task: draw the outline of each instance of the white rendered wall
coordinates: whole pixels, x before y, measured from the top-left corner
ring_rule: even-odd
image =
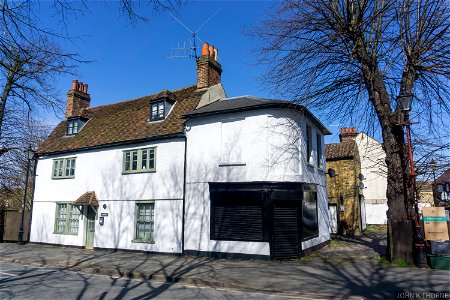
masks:
[[[387,203],[385,204],[366,204],[366,223],[369,224],[375,224],[379,225],[383,224],[387,224],[387,215],[386,215],[388,207]]]
[[[365,188],[363,192],[365,198],[366,208],[366,218],[367,224],[387,224],[387,219],[386,215],[387,207],[387,199],[386,195],[387,185],[387,169],[385,161],[386,155],[380,143],[362,132],[357,135],[356,140],[361,162],[361,172],[365,178],[363,181]]]
[[[317,169],[315,161],[316,154],[316,128],[308,119],[296,112],[280,109],[275,110],[271,109],[226,114],[192,119],[188,121],[186,133],[187,137],[187,179],[186,200],[185,249],[190,250],[212,252],[226,252],[261,255],[270,255],[269,243],[263,242],[250,242],[220,241],[210,240],[210,211],[209,182],[244,182],[267,181],[285,181],[314,183],[318,185],[318,200],[319,237],[302,243],[307,248],[316,245],[329,239],[327,196],[325,184],[325,172]],[[235,122],[240,126],[233,126],[240,129],[235,133],[237,149],[229,156],[222,146],[223,138],[230,139],[229,133],[222,137],[222,123]],[[313,149],[314,163],[309,167],[305,161],[306,146],[303,141],[306,129],[306,121],[313,127]],[[323,133],[322,135],[322,153],[324,153]]]
[[[31,242],[39,242],[83,246],[85,242],[85,216],[80,217],[79,231],[77,236],[53,234],[56,202],[73,202],[87,191],[95,191],[99,202],[99,213],[109,213],[105,218],[105,224],[100,226],[97,219],[95,226],[94,247],[107,248],[134,249],[149,251],[168,252],[181,252],[181,225],[183,186],[184,148],[184,139],[169,139],[159,141],[80,152],[68,155],[45,157],[39,159],[36,180],[31,231]],[[155,204],[155,244],[132,243],[135,229],[135,201],[153,200]],[[137,149],[147,147],[157,147],[156,154],[156,173],[122,174],[122,154],[124,150]],[[55,180],[51,179],[53,158],[76,157],[75,178]],[[105,203],[107,208],[102,208]]]

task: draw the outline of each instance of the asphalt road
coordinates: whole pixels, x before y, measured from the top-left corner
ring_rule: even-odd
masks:
[[[102,275],[95,275],[43,267],[35,267],[12,263],[0,263],[0,299],[4,300],[15,299],[62,299],[66,300],[73,299],[274,299],[312,299],[286,295],[272,295],[255,292],[251,293],[210,287],[200,287],[176,283],[161,283],[145,280],[118,278]]]

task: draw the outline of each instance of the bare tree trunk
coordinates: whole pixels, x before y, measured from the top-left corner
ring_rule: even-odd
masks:
[[[375,108],[382,131],[383,139],[383,147],[386,153],[387,177],[387,189],[386,194],[388,201],[388,211],[387,211],[389,243],[387,253],[391,260],[404,259],[411,263],[413,262],[413,223],[412,204],[410,199],[405,193],[409,188],[405,151],[404,133],[402,127],[399,123],[401,115],[395,111],[393,113],[390,105],[391,101],[383,80],[383,76],[379,70],[371,64],[367,64],[368,60],[362,59],[362,64],[361,69],[365,83],[369,93],[369,99]]]

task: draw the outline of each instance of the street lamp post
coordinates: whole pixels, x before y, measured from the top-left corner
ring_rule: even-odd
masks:
[[[433,198],[433,203],[436,207],[437,206],[436,187],[436,183],[435,168],[436,170],[437,162],[433,159],[429,162],[429,166],[430,166],[432,170],[433,180],[432,188]]]
[[[410,122],[409,113],[411,111],[411,107],[413,95],[411,93],[407,93],[401,92],[397,99],[397,102],[404,114],[404,122],[401,124],[404,125],[406,129],[407,139],[407,144],[409,160],[411,183],[411,190],[413,198],[414,204],[415,215],[414,246],[414,254],[415,262],[416,266],[421,267],[427,267],[426,259],[424,239],[420,222],[417,194],[416,187],[416,181],[415,179],[416,175],[413,154],[412,150],[411,135],[410,127],[413,122]],[[405,191],[406,195],[408,193]]]
[[[28,184],[29,174],[30,164],[31,160],[33,160],[35,155],[35,151],[31,148],[30,144],[27,150],[26,149],[27,159],[27,166],[25,184],[25,188],[24,192],[22,212],[21,219],[21,223],[19,231],[18,240],[18,244],[24,244],[23,240],[24,228],[24,217],[25,213],[27,196]]]

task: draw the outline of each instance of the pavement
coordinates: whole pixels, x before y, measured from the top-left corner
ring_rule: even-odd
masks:
[[[335,237],[330,245],[302,259],[278,261],[244,260],[154,254],[126,251],[91,250],[29,243],[24,245],[13,243],[0,244],[0,261],[17,263],[34,266],[48,267],[93,274],[101,274],[116,278],[120,277],[159,281],[171,283],[180,283],[219,288],[227,288],[251,292],[254,291],[312,299],[386,299],[405,298],[406,293],[421,293],[422,298],[450,299],[450,271],[444,270],[421,269],[410,266],[403,267],[379,264],[380,256],[385,254],[386,232],[379,230],[368,230],[361,236],[352,238],[342,237]],[[440,292],[443,298],[436,297],[435,292]]]

